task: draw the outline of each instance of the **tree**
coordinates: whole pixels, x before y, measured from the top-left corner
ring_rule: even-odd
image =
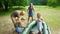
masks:
[[[26,6],[28,4],[28,0],[8,0],[9,4],[9,6]]]
[[[0,0],[0,8],[3,8],[2,2]]]
[[[60,0],[57,0],[57,5],[60,6]]]
[[[28,4],[28,0],[20,0],[20,6],[26,6]]]
[[[8,10],[8,1],[6,0],[4,2],[5,10]]]
[[[36,5],[46,5],[47,4],[47,0],[31,0],[32,3]]]
[[[47,6],[48,5],[49,6],[56,7],[57,5],[57,0],[48,0]]]

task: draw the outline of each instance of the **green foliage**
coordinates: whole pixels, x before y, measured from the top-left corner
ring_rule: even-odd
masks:
[[[4,7],[2,6],[2,2],[0,0],[0,8]]]
[[[28,0],[7,0],[10,7],[11,6],[26,6],[28,2]],[[1,1],[4,3],[6,1],[4,0],[0,0]]]
[[[47,0],[31,0],[32,3],[36,5],[46,5],[47,4]]]
[[[28,1],[29,0],[8,0],[9,4],[9,6],[13,6],[11,5],[16,6],[26,6]]]
[[[60,0],[57,0],[57,5],[59,5],[60,7]]]
[[[42,5],[46,5],[47,4],[47,0],[38,0],[37,3],[38,4]]]
[[[20,5],[22,6],[26,6],[28,2],[28,0],[20,0]]]
[[[10,7],[8,11],[3,10],[1,11],[0,9],[0,16],[5,16],[10,14],[14,11],[17,10],[26,11],[25,7],[21,6],[12,6],[11,9]]]
[[[55,7],[59,5],[60,5],[60,0],[48,0],[48,1],[47,5],[50,6]]]
[[[10,8],[13,6],[24,6],[24,7],[28,4],[28,0],[0,0],[0,7],[4,9],[4,10],[8,10],[8,6]]]

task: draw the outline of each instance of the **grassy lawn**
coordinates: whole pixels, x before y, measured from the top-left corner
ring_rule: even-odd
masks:
[[[52,34],[60,34],[60,8],[58,7],[57,8],[48,7],[48,6],[34,6],[35,10],[34,20],[36,18],[36,14],[39,12],[41,13],[44,19],[44,20],[49,26],[51,29]],[[7,18],[7,19],[10,19],[10,17],[7,16],[6,17],[4,16],[3,17],[1,16],[0,19],[2,19],[2,20],[0,20],[0,23],[2,23],[2,21],[4,22],[5,20],[3,20],[2,18],[6,19]],[[10,11],[14,11],[15,9],[13,10],[11,8],[8,13],[9,13],[9,16],[11,13]],[[27,6],[25,7],[26,9],[24,9],[23,11],[26,11],[26,13],[27,13]],[[27,14],[25,14],[26,20],[27,20]],[[7,29],[8,23],[7,26],[5,26],[5,30]],[[11,29],[11,26],[10,26],[11,24],[9,25]],[[1,28],[4,28],[4,27],[1,27]],[[1,33],[2,30],[0,30]],[[3,34],[3,31],[2,34]],[[20,10],[20,9],[19,10]],[[9,12],[10,12],[10,13]],[[8,18],[7,17],[8,17]],[[1,26],[1,25],[0,25]],[[8,27],[9,28],[9,27]]]
[[[50,7],[46,6],[36,6],[35,11],[36,12],[40,12],[44,18],[45,22],[48,22],[46,23],[50,26],[52,33],[53,34],[59,34],[58,30],[59,32],[60,30],[60,23],[59,25],[60,21],[60,14],[59,16],[60,12],[60,9],[59,11],[60,8],[55,8]]]

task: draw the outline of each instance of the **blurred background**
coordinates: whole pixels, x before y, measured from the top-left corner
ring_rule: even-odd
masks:
[[[27,9],[31,2],[32,3],[33,3],[35,10],[35,17],[33,18],[36,18],[36,13],[39,12],[41,13],[44,18],[45,22],[47,22],[47,23],[51,29],[51,34],[60,34],[60,0],[0,0],[0,34],[13,34],[14,27],[12,22],[11,21],[10,17],[11,13],[15,11],[16,10],[20,10],[25,11],[26,14],[25,15],[26,21],[28,16],[27,13]]]

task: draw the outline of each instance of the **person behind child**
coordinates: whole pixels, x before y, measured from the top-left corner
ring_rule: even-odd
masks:
[[[20,21],[20,12],[22,11],[19,10],[14,11],[11,15],[11,19],[13,24],[17,23],[16,22],[16,16]],[[14,24],[14,26],[15,26],[15,25]]]
[[[15,31],[19,34],[22,32],[22,31],[20,27],[21,23],[20,25],[20,12],[22,11],[19,10],[17,10],[11,14],[11,18],[13,25],[14,23]]]
[[[29,23],[30,17],[32,17],[32,22],[33,20],[34,13],[33,15],[34,11],[33,5],[32,2],[28,8],[28,21]]]
[[[15,29],[18,33],[18,34],[22,32],[22,31],[25,27],[26,26],[22,26],[24,25],[20,22],[23,21],[23,24],[25,20],[24,17],[21,18],[22,15],[23,17],[25,13],[24,11],[17,10],[11,14],[11,18],[12,22],[14,25]],[[23,29],[22,30],[22,28],[23,28]]]
[[[20,17],[24,15],[24,12],[19,10],[14,11],[11,15],[11,18],[12,22],[14,25],[15,27],[16,20],[18,17],[19,21],[20,22],[21,22],[21,18]],[[24,18],[23,17],[23,19],[24,19]]]

